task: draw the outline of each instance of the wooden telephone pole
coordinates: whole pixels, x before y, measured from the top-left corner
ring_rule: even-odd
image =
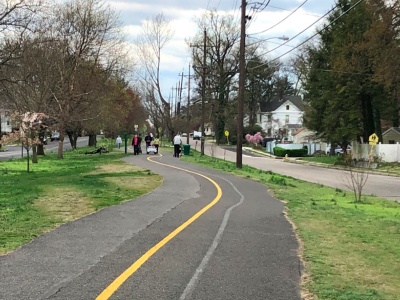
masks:
[[[246,1],[242,0],[241,7],[241,32],[240,41],[239,64],[239,80],[238,103],[238,109],[237,132],[237,145],[236,154],[237,152],[236,161],[236,168],[242,168],[242,150],[243,128],[244,106],[244,98],[245,76],[245,37],[246,15]]]

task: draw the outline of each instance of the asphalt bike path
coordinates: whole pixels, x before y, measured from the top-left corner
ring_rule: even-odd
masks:
[[[168,153],[161,157],[149,155],[129,156],[125,161],[146,168],[165,177],[161,187],[135,200],[107,208],[78,220],[61,226],[20,249],[0,258],[0,299],[183,299],[299,299],[301,265],[298,255],[298,244],[291,226],[284,216],[282,203],[272,198],[264,185],[245,179],[232,176],[184,162]]]

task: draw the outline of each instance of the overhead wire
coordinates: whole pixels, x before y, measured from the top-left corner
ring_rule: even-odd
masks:
[[[291,10],[278,7],[270,5],[269,7],[275,9],[287,11],[291,11]],[[315,17],[320,17],[320,15],[311,14],[307,13],[305,13],[303,14]]]
[[[360,4],[360,3],[365,0],[360,0],[352,6],[331,22],[318,31],[310,37],[308,38],[304,41],[290,50],[277,57],[270,61],[271,62],[275,61],[284,56],[303,45],[310,40],[316,36],[328,27],[332,25],[334,23],[339,19],[345,15],[350,11]],[[252,68],[253,69],[261,66],[263,65],[259,65],[259,66]]]
[[[268,51],[259,55],[256,55],[260,57],[265,55],[281,47],[294,39],[306,31],[317,23],[324,18],[339,6],[339,4],[336,4],[335,6],[322,16],[319,18],[314,22],[303,30],[288,40],[276,47],[271,50]],[[295,48],[291,49],[290,52],[292,51],[302,45],[297,45],[299,46],[295,46]],[[364,0],[360,0],[359,2],[363,1]],[[315,35],[313,37],[317,35],[315,33]],[[287,53],[289,53],[288,51]],[[261,64],[260,66],[262,66]]]
[[[272,26],[262,31],[255,33],[251,33],[246,35],[254,35],[258,34],[263,33],[275,27],[280,24],[287,19],[292,15],[299,9],[307,2],[309,1],[307,0],[306,0],[301,4],[294,10],[288,15],[280,21]]]

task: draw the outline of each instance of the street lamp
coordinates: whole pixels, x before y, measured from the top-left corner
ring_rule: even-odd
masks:
[[[274,39],[277,39],[282,40],[286,42],[286,41],[290,40],[290,38],[284,35],[282,36],[275,37],[271,37],[264,39],[260,39],[257,41],[249,44],[246,46],[250,46],[263,42]],[[248,34],[247,37],[249,37]],[[252,36],[251,38],[253,38]]]

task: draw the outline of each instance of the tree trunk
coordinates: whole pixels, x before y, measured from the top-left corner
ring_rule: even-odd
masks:
[[[32,163],[38,163],[37,150],[37,146],[35,145],[33,145],[32,150]]]
[[[67,131],[67,133],[72,149],[77,149],[77,140],[79,136],[77,132],[69,131]]]
[[[362,107],[363,121],[364,126],[363,131],[363,135],[364,141],[368,141],[369,136],[373,133],[375,132],[374,116],[373,112],[373,108],[371,96],[367,94],[363,91],[360,96],[361,98]]]
[[[38,146],[37,144],[37,155],[45,155],[44,149],[44,145],[43,144],[39,144]]]
[[[59,141],[57,157],[59,159],[63,159],[63,152],[64,136],[64,129],[60,130]]]
[[[27,171],[29,174],[30,170],[30,159],[29,152],[29,148],[25,149],[27,150]]]
[[[97,141],[97,139],[96,134],[89,134],[88,146],[95,147],[96,147]]]

